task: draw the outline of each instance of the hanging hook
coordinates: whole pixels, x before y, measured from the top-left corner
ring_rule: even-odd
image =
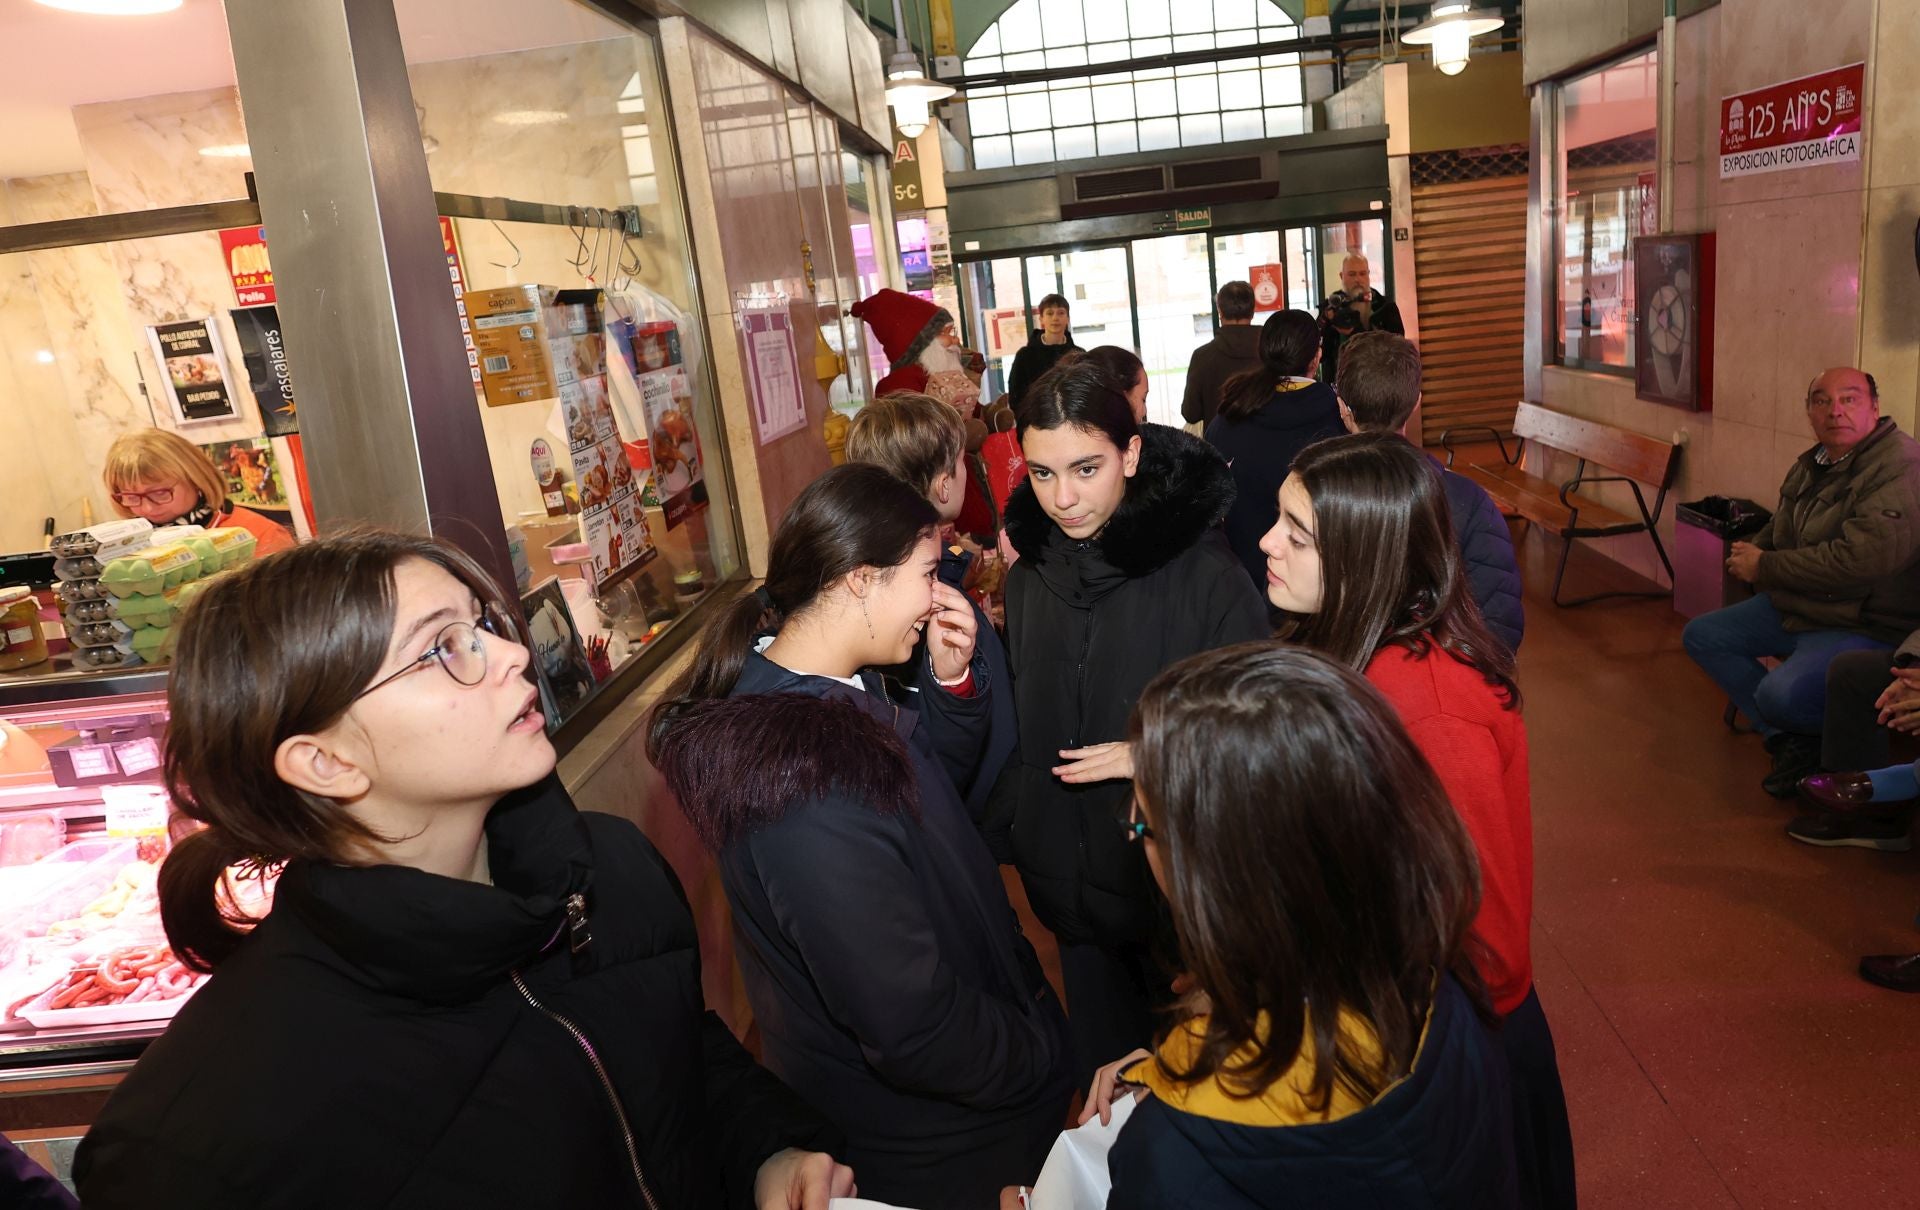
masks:
[[[514,261],[510,264],[503,264],[497,261],[490,261],[494,266],[505,270],[511,270],[517,268],[524,258],[522,253],[518,246],[502,227],[497,220],[489,220],[493,228],[508,244],[514,254]]]

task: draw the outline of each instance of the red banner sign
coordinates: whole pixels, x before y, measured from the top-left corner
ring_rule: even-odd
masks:
[[[263,227],[251,226],[220,231],[219,235],[238,302],[243,308],[277,302],[272,271],[269,262]]]
[[[1720,127],[1721,178],[1725,178],[1860,160],[1862,140],[1864,63],[1855,64],[1723,98]]]

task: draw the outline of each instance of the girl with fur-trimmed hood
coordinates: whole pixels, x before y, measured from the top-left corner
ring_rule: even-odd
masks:
[[[1195,653],[1269,635],[1265,609],[1218,528],[1234,497],[1234,482],[1223,458],[1204,443],[1170,427],[1137,424],[1126,395],[1095,364],[1062,365],[1038,381],[1017,407],[1018,432],[1031,477],[1009,498],[1006,535],[1020,556],[1006,582],[1007,647],[1014,678],[1020,745],[995,789],[991,826],[1011,827],[1011,848],[1035,913],[1059,938],[1078,1076],[1151,1038],[1153,1005],[1170,999],[1169,976],[1154,963],[1148,946],[1165,911],[1137,849],[1126,844],[1120,828],[1132,795],[1132,765],[1125,737],[1129,713],[1147,683],[1166,666]]]
[[[975,653],[975,614],[965,597],[938,580],[937,511],[923,496],[879,467],[856,464],[833,468],[798,496],[773,539],[767,583],[709,628],[695,661],[654,714],[648,750],[722,870],[747,990],[764,1042],[764,1061],[844,1132],[863,1196],[928,1210],[992,1205],[1002,1187],[1033,1181],[1058,1133],[1070,1094],[1062,1012],[1018,926],[993,859],[961,797],[986,737],[992,694],[1006,692]],[[885,683],[874,671],[912,658],[926,633],[917,694]]]

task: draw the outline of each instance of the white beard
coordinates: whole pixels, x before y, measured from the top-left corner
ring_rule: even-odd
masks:
[[[918,364],[930,374],[952,371],[962,371],[964,367],[956,351],[946,346],[937,339],[918,357]]]

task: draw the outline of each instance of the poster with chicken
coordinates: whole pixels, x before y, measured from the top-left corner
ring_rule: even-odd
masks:
[[[549,320],[550,343],[559,382],[559,396],[581,508],[581,535],[594,554],[586,569],[596,594],[629,575],[657,555],[641,511],[631,505],[637,490],[608,393],[606,340],[601,330],[602,310],[598,302],[573,304]]]
[[[683,365],[674,365],[640,374],[639,379],[649,438],[655,489],[664,509],[666,527],[671,530],[707,507],[709,498],[704,476],[700,444],[693,418],[692,384]]]

